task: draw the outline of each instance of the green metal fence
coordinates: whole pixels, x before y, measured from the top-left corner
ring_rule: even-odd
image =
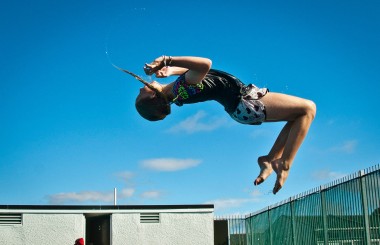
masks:
[[[373,245],[380,245],[380,164],[371,168],[363,170],[339,180],[301,194],[257,212],[246,217],[245,221],[247,240],[247,244],[256,245],[306,245],[310,244],[321,245],[342,245],[347,244],[354,245],[358,244]]]

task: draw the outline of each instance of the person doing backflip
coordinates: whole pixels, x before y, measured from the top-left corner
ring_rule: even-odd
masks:
[[[208,58],[185,56],[160,56],[150,63],[145,64],[144,70],[147,75],[155,74],[157,78],[164,78],[174,75],[179,76],[176,80],[168,84],[160,84],[156,80],[142,87],[136,99],[135,105],[138,112],[142,117],[150,121],[163,120],[171,111],[171,104],[181,105],[213,100],[219,102],[232,119],[240,123],[250,125],[259,125],[264,122],[272,122],[285,121],[286,123],[268,154],[257,158],[260,169],[260,173],[254,181],[255,186],[261,184],[274,171],[277,176],[273,191],[275,195],[284,185],[297,152],[305,137],[316,114],[316,106],[313,101],[281,93],[269,92],[268,88],[259,88],[252,84],[246,85],[234,76],[223,71],[211,69],[212,61]]]

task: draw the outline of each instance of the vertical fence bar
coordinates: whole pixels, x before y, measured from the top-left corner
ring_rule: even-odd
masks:
[[[240,215],[239,217],[239,240],[240,244],[244,245],[243,241],[242,236],[243,233],[241,232],[243,231],[242,226],[242,220]]]
[[[246,243],[249,244],[251,243],[251,238],[250,240],[251,232],[250,219],[247,219],[247,216],[245,219],[246,235],[245,234],[246,239]]]
[[[364,173],[363,171],[359,171],[360,181],[362,196],[361,194],[362,200],[362,206],[364,218],[365,236],[365,244],[369,245],[371,244],[369,219],[368,208],[367,190],[365,180],[364,176],[363,178]]]
[[[251,215],[251,218],[249,222],[250,232],[251,236],[250,234],[250,241],[248,243],[249,245],[253,244],[254,230],[253,222],[253,218]]]
[[[290,200],[290,211],[291,217],[292,233],[292,239],[293,245],[294,245],[298,244],[296,243],[296,239],[295,222],[295,218],[294,205],[294,201],[291,197]]]
[[[372,199],[371,201],[374,208],[372,212],[371,219],[371,226],[372,230],[371,235],[371,239],[380,241],[380,200],[380,187],[379,189],[380,183],[380,169],[379,167],[377,173],[374,173],[369,176],[370,180],[370,193],[372,193]],[[380,167],[380,165],[377,166]]]
[[[228,231],[229,237],[229,243],[227,243],[231,245],[232,241],[233,233],[234,233],[233,228],[233,222],[230,215],[229,217],[228,215],[227,220],[228,224],[228,228],[229,232]]]
[[[321,202],[323,223],[323,227],[324,241],[324,245],[328,245],[328,233],[327,216],[326,203],[325,196],[325,192],[322,185],[321,187],[320,185],[321,198]]]
[[[377,172],[365,178],[369,178],[369,193],[371,196],[371,202],[373,209],[371,217],[371,229],[372,227],[371,235],[371,239],[380,241],[380,200],[380,187],[379,189],[380,183],[380,171]]]
[[[268,212],[267,210],[268,218],[268,222],[269,228],[268,226],[269,233],[269,237],[270,245],[273,245],[272,233],[271,224],[270,212],[270,208],[268,206]]]

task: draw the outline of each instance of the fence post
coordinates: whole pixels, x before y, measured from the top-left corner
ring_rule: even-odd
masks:
[[[367,197],[367,190],[365,180],[364,176],[363,178],[364,173],[362,169],[360,172],[359,170],[360,182],[362,195],[362,203],[364,219],[365,231],[365,244],[370,245],[371,243],[370,233],[369,222],[368,206]]]
[[[267,214],[268,212],[268,217],[269,231],[269,235],[270,245],[271,245],[273,244],[272,237],[271,221],[270,216],[270,207],[268,207]]]
[[[251,239],[251,219],[248,218],[250,217],[245,216],[245,221],[246,233],[245,238],[246,236],[247,245],[250,244],[252,244]]]
[[[326,210],[325,193],[324,188],[321,184],[320,188],[321,202],[322,211],[323,223],[324,240],[324,244],[327,245],[328,245],[328,233],[327,216]]]
[[[291,196],[289,200],[290,200],[291,215],[292,227],[292,231],[293,245],[296,245],[296,238],[295,223],[295,219],[294,204],[294,200]]]

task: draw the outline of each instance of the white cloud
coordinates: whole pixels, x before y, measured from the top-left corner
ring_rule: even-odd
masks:
[[[135,191],[133,188],[126,188],[122,189],[120,193],[117,194],[118,198],[123,199],[128,198],[132,196],[133,196],[133,195]]]
[[[235,198],[227,199],[218,199],[206,202],[208,204],[214,204],[215,211],[219,211],[232,208],[237,208],[242,206],[245,204],[250,203],[254,203],[260,202],[260,199],[256,197],[252,198],[248,198],[234,199]]]
[[[125,171],[123,172],[119,172],[115,174],[116,177],[123,180],[124,181],[128,182],[134,177],[134,173],[133,173],[129,171]]]
[[[176,171],[183,170],[188,168],[195,167],[201,163],[201,160],[193,159],[185,159],[165,158],[160,158],[156,159],[149,159],[142,161],[141,165],[145,168],[148,169],[156,171]]]
[[[49,201],[50,204],[59,204],[82,202],[112,202],[114,199],[114,195],[113,191],[106,192],[92,191],[84,191],[82,192],[73,192],[61,193],[50,195],[47,197]],[[123,189],[119,195],[117,196],[122,199],[125,198],[130,197],[134,194],[134,189],[130,188],[128,189]]]
[[[313,178],[317,180],[328,180],[328,181],[342,178],[346,176],[348,174],[337,172],[325,170],[321,170],[313,173]]]
[[[250,193],[252,197],[257,197],[262,196],[262,193],[258,190],[254,189],[256,190],[254,190]]]
[[[113,199],[113,193],[111,192],[106,192],[88,191],[85,191],[81,192],[73,192],[61,193],[50,195],[48,196],[49,202],[49,203],[54,204],[63,204],[69,202],[77,202],[96,201],[111,202]]]
[[[333,146],[330,150],[334,152],[352,153],[354,152],[358,144],[359,143],[355,140],[349,140],[351,141],[346,141],[342,143],[344,144],[334,147]]]
[[[143,192],[141,195],[142,198],[151,199],[156,199],[161,197],[162,196],[162,192],[158,191],[145,191],[147,192]]]
[[[187,118],[178,124],[171,128],[166,131],[172,133],[185,132],[190,134],[193,133],[203,131],[211,131],[216,129],[220,127],[224,124],[226,123],[226,122],[225,118],[216,118],[210,119],[206,122],[201,122],[201,120],[205,118],[207,114],[203,111],[199,111],[194,115],[190,117]]]

